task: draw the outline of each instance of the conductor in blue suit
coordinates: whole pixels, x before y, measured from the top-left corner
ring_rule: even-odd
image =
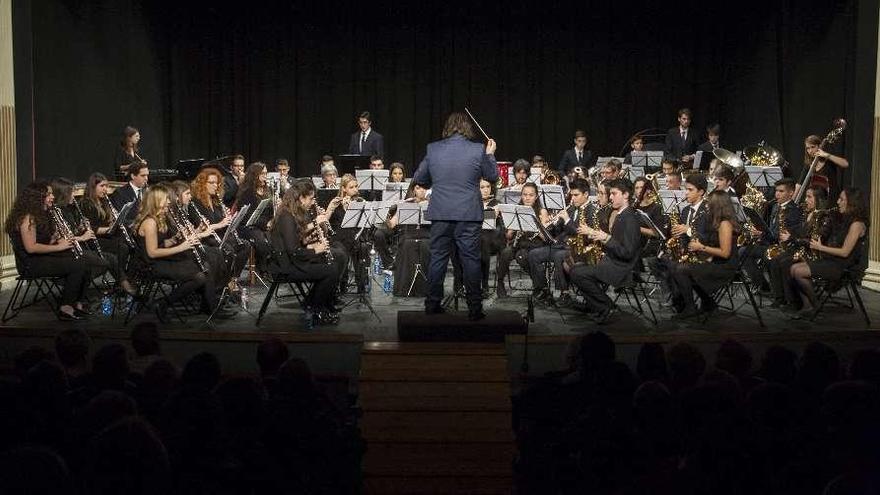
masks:
[[[498,177],[495,157],[496,143],[490,138],[485,146],[471,141],[475,135],[470,121],[464,113],[454,112],[447,118],[441,140],[428,144],[426,156],[421,162],[413,177],[413,182],[429,187],[432,191],[426,217],[431,221],[430,262],[428,273],[428,292],[425,302],[425,314],[442,313],[443,285],[447,266],[454,243],[460,258],[470,320],[478,320],[485,317],[482,307],[480,255],[480,235],[483,211],[479,185],[481,177],[494,184]]]

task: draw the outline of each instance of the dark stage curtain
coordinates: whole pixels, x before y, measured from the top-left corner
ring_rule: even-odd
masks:
[[[296,174],[311,174],[321,154],[345,151],[358,111],[366,108],[374,114],[374,128],[386,137],[386,162],[402,160],[411,174],[427,143],[439,137],[444,115],[467,104],[499,143],[499,157],[510,160],[539,153],[556,163],[578,127],[586,130],[598,155],[618,154],[631,133],[644,128],[674,126],[678,107],[691,107],[697,131],[717,120],[723,127],[722,145],[734,150],[761,140],[781,149],[799,172],[804,135],[825,133],[835,117],[846,116],[853,125],[838,148],[854,163],[845,180],[867,184],[876,55],[877,3],[840,0],[808,5],[790,0],[731,2],[479,2],[238,2],[224,6],[205,1],[183,2],[134,0],[86,2],[45,0],[33,3],[32,21],[25,28],[33,29],[34,145],[37,175],[61,173],[83,179],[92,169],[107,170],[122,127],[129,123],[142,129],[143,155],[157,168],[188,158],[241,152],[251,161],[288,157]]]

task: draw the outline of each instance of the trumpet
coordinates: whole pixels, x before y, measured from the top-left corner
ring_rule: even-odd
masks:
[[[167,215],[175,226],[179,233],[184,236],[184,242],[192,235],[187,233],[183,224],[170,209]],[[200,253],[198,247],[201,247],[201,244],[197,244],[190,247],[194,258],[201,272],[209,272]],[[185,219],[182,219],[186,222],[189,222]]]
[[[86,231],[91,231],[92,229],[90,222],[86,216],[83,213],[80,206],[78,201],[74,201],[74,204],[78,213],[80,217],[81,227]],[[94,246],[96,252],[101,259],[106,259],[104,255],[97,237],[93,241]]]
[[[50,213],[54,222],[59,235],[66,240],[72,243],[74,259],[79,259],[83,254],[83,249],[81,245],[74,235],[63,216],[62,211],[57,207],[51,207]]]

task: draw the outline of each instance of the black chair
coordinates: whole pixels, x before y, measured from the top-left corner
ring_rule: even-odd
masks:
[[[63,277],[38,277],[26,275],[19,275],[16,279],[16,283],[2,317],[3,324],[15,317],[24,309],[45,300],[56,318],[59,314],[58,305],[63,281]],[[34,292],[30,301],[28,303],[28,297],[33,287]]]
[[[636,309],[641,316],[647,317],[644,309],[642,306],[643,301],[647,307],[650,318],[654,326],[657,326],[658,320],[654,311],[650,300],[648,287],[652,284],[642,277],[640,273],[635,273],[629,279],[623,283],[613,287],[615,295],[613,302],[615,308],[621,296],[625,297],[629,306]]]
[[[745,293],[746,298],[748,302],[752,307],[759,323],[762,328],[766,328],[759,307],[752,290],[750,290],[751,282],[743,269],[745,258],[741,256],[737,261],[737,269],[726,283],[711,294],[713,300],[718,307],[734,312],[746,304],[746,301],[738,305],[734,302],[734,293],[738,290]],[[705,325],[711,313],[706,313],[702,321]],[[730,306],[723,306],[722,301],[726,297]]]
[[[284,273],[272,273],[272,281],[264,298],[256,321],[256,325],[260,325],[262,319],[271,301],[276,294],[279,287],[283,284],[287,284],[298,301],[302,305],[308,291],[312,288],[307,286],[307,282],[297,281],[292,279]]]
[[[848,303],[842,305],[854,310],[854,300],[858,305],[867,326],[870,326],[870,320],[860,293],[859,289],[867,268],[867,244],[863,239],[858,247],[858,256],[854,264],[843,272],[839,280],[828,280],[817,277],[812,278],[818,304],[809,320],[813,322],[829,301],[832,301],[834,295],[842,289],[846,292]]]

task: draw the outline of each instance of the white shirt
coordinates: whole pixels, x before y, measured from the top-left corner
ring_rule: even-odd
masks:
[[[693,220],[703,200],[702,199],[695,204],[691,205],[691,210],[689,213],[688,219],[686,223],[689,227]]]

